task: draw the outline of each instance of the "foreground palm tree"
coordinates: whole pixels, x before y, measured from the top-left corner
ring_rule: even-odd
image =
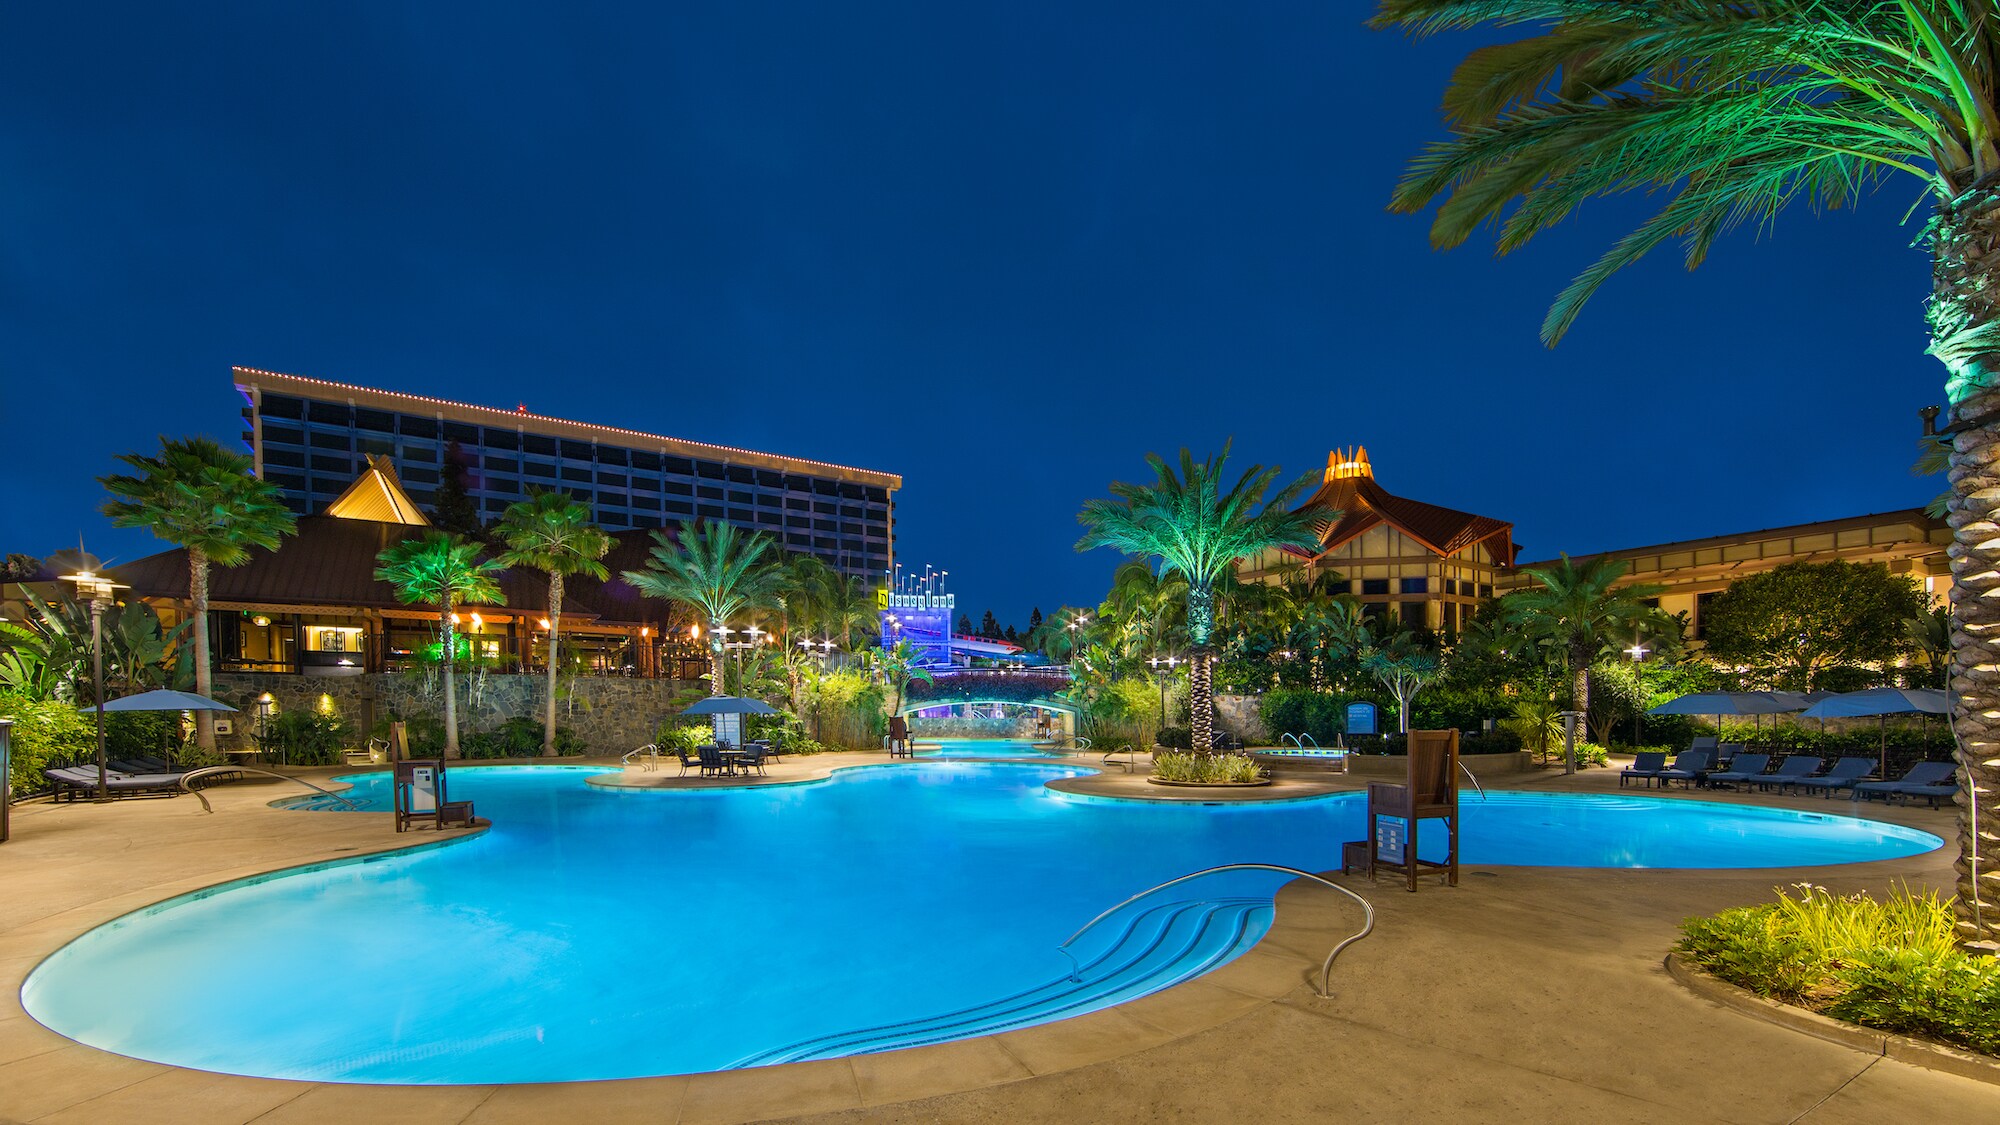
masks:
[[[724,695],[723,660],[726,619],[744,609],[764,605],[777,594],[783,573],[766,557],[773,540],[759,533],[743,533],[732,525],[713,520],[697,524],[681,524],[676,538],[657,530],[646,570],[624,571],[624,578],[643,593],[687,605],[707,618],[711,695]]]
[[[252,546],[274,551],[282,537],[294,533],[296,520],[276,486],[251,475],[252,459],[226,450],[209,438],[162,439],[160,455],[126,454],[117,459],[136,471],[136,475],[118,474],[98,478],[114,498],[101,509],[118,527],[142,527],[187,551],[190,575],[189,596],[192,609],[196,693],[208,697],[213,692],[208,624],[210,566],[234,567],[249,561]],[[197,742],[204,750],[214,751],[215,737],[212,712],[196,711]]]
[[[1654,585],[1615,585],[1629,567],[1624,561],[1597,556],[1578,565],[1565,555],[1557,563],[1522,571],[1534,584],[1506,595],[1502,602],[1504,617],[1524,639],[1549,646],[1561,653],[1571,680],[1571,709],[1588,712],[1590,697],[1589,667],[1616,642],[1663,631],[1659,611],[1644,603],[1664,589]],[[1566,746],[1565,773],[1575,773],[1574,746]]]
[[[1215,620],[1215,586],[1240,560],[1271,549],[1317,550],[1320,541],[1313,521],[1324,514],[1293,512],[1291,504],[1315,478],[1306,475],[1264,499],[1281,470],[1254,464],[1225,490],[1224,468],[1230,449],[1226,443],[1222,454],[1197,463],[1187,449],[1181,451],[1178,468],[1153,453],[1146,458],[1156,477],[1150,485],[1113,483],[1113,498],[1087,501],[1078,518],[1088,529],[1076,546],[1079,552],[1106,545],[1134,556],[1156,560],[1163,574],[1177,574],[1186,580],[1185,626],[1192,650],[1190,663],[1191,735],[1195,753],[1213,752],[1212,638]]]
[[[391,584],[400,602],[433,606],[439,613],[440,656],[445,697],[445,758],[459,757],[459,746],[454,674],[456,649],[454,616],[461,604],[500,604],[504,601],[495,577],[503,568],[499,562],[479,558],[480,545],[449,532],[431,531],[418,538],[406,539],[379,552],[374,578]]]
[[[1620,241],[1558,297],[1542,328],[1545,341],[1559,340],[1589,296],[1613,273],[1667,240],[1681,240],[1690,267],[1700,262],[1719,233],[1745,223],[1765,225],[1790,203],[1839,207],[1894,172],[1912,177],[1933,204],[1922,240],[1932,256],[1933,282],[1927,301],[1928,351],[1947,367],[1952,528],[1954,724],[1966,793],[1957,870],[1959,933],[1966,942],[2000,943],[2000,680],[2000,535],[2000,386],[2000,108],[2000,13],[1991,2],[1944,0],[1687,0],[1671,3],[1618,3],[1595,0],[1382,0],[1374,23],[1419,35],[1484,26],[1535,25],[1529,37],[1476,50],[1460,65],[1443,103],[1456,131],[1417,159],[1393,198],[1397,208],[1414,211],[1445,195],[1431,232],[1434,245],[1456,246],[1482,224],[1497,222],[1501,250],[1516,248],[1593,197],[1650,191],[1667,201],[1658,214]]]
[[[546,573],[549,578],[547,684],[543,756],[556,756],[555,743],[561,616],[566,576],[581,574],[601,580],[609,576],[601,560],[614,544],[610,535],[591,524],[591,509],[566,493],[537,490],[506,508],[495,531],[508,548],[498,559],[503,566],[526,566]]]

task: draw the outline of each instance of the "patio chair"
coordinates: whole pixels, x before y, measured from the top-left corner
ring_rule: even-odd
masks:
[[[693,756],[684,746],[676,750],[676,754],[680,767],[680,776],[684,776],[691,768],[696,770],[699,775],[705,766],[698,750]]]
[[[1825,764],[1817,755],[1792,755],[1781,760],[1777,770],[1759,777],[1756,781],[1760,788],[1767,791],[1775,786],[1782,794],[1786,787],[1818,774]]]
[[[732,771],[728,761],[721,755],[721,747],[714,743],[706,743],[698,747],[698,758],[700,766],[700,777],[728,776]]]
[[[1712,788],[1720,784],[1733,786],[1738,783],[1748,784],[1757,782],[1763,775],[1770,762],[1771,755],[1763,753],[1738,753],[1731,761],[1727,770],[1711,773],[1706,777],[1706,784]]]
[[[765,774],[764,762],[770,751],[766,744],[752,741],[745,746],[743,755],[737,760],[736,765],[746,774],[754,768],[760,775]]]
[[[1950,795],[1956,791],[1956,762],[1925,761],[1916,763],[1899,779],[1857,783],[1852,786],[1852,799],[1858,800],[1867,797],[1880,796],[1889,801],[1897,794],[1910,795],[1912,790],[1919,790],[1914,795],[1930,796],[1932,807],[1936,806],[1936,795]],[[1924,790],[1946,789],[1945,794],[1930,794]]]
[[[1659,771],[1656,776],[1664,789],[1672,780],[1681,780],[1685,786],[1703,784],[1709,771],[1713,768],[1715,751],[1708,749],[1690,749],[1677,755],[1673,766]]]
[[[764,756],[773,761],[782,761],[781,751],[771,740],[765,739],[753,740],[751,745],[763,747]]]
[[[1666,756],[1664,752],[1654,752],[1648,751],[1635,754],[1633,765],[1620,771],[1619,784],[1621,788],[1626,786],[1628,779],[1635,778],[1643,779],[1649,788],[1665,766]]]
[[[1873,758],[1843,757],[1823,776],[1799,779],[1795,784],[1803,791],[1816,791],[1828,799],[1837,789],[1849,789],[1873,773],[1876,764]]]

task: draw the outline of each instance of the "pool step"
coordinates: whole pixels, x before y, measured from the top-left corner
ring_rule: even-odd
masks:
[[[1234,957],[1260,936],[1272,910],[1269,899],[1233,898],[1157,905],[1134,918],[1106,951],[1082,966],[1079,982],[1062,977],[1011,997],[937,1016],[832,1034],[753,1054],[732,1065],[738,1068],[878,1052],[949,1041],[1063,1018],[1142,996],[1199,975]]]

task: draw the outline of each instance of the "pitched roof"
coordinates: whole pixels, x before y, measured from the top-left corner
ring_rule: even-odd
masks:
[[[357,609],[419,609],[399,602],[391,585],[374,579],[378,553],[395,543],[435,530],[427,527],[331,516],[299,518],[296,535],[283,540],[276,551],[255,548],[243,566],[210,569],[210,601],[280,606],[336,606]],[[621,575],[624,570],[643,568],[653,542],[649,531],[632,531],[614,537],[614,546],[603,560],[610,576],[604,581],[573,575],[565,583],[564,616],[608,627],[657,622],[666,615],[663,603],[646,601]],[[188,567],[185,549],[176,548],[113,568],[111,573],[140,597],[185,598],[188,590]],[[512,567],[498,576],[505,603],[493,608],[521,615],[539,616],[547,611],[547,579],[540,571]]]
[[[1320,554],[1334,549],[1385,522],[1415,539],[1439,556],[1449,556],[1480,542],[1497,539],[1491,549],[1498,563],[1512,564],[1514,552],[1510,522],[1392,495],[1374,480],[1365,449],[1331,452],[1323,484],[1297,510],[1328,513],[1316,523],[1321,539]]]
[[[366,469],[325,509],[325,514],[341,518],[370,520],[411,525],[429,526],[430,521],[405,492],[388,456],[368,455]]]

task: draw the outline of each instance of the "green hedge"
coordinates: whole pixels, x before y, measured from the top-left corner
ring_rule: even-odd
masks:
[[[44,768],[73,764],[95,754],[95,726],[80,714],[74,703],[52,700],[35,700],[19,694],[0,692],[0,717],[13,720],[11,732],[11,780],[16,793],[37,792],[49,785],[41,772]]]
[[[544,732],[543,721],[531,717],[517,716],[505,721],[501,727],[491,731],[477,732],[464,736],[461,741],[461,753],[468,759],[526,758],[541,756]],[[559,756],[581,756],[585,749],[583,741],[572,729],[557,724],[555,735],[555,747]]]

